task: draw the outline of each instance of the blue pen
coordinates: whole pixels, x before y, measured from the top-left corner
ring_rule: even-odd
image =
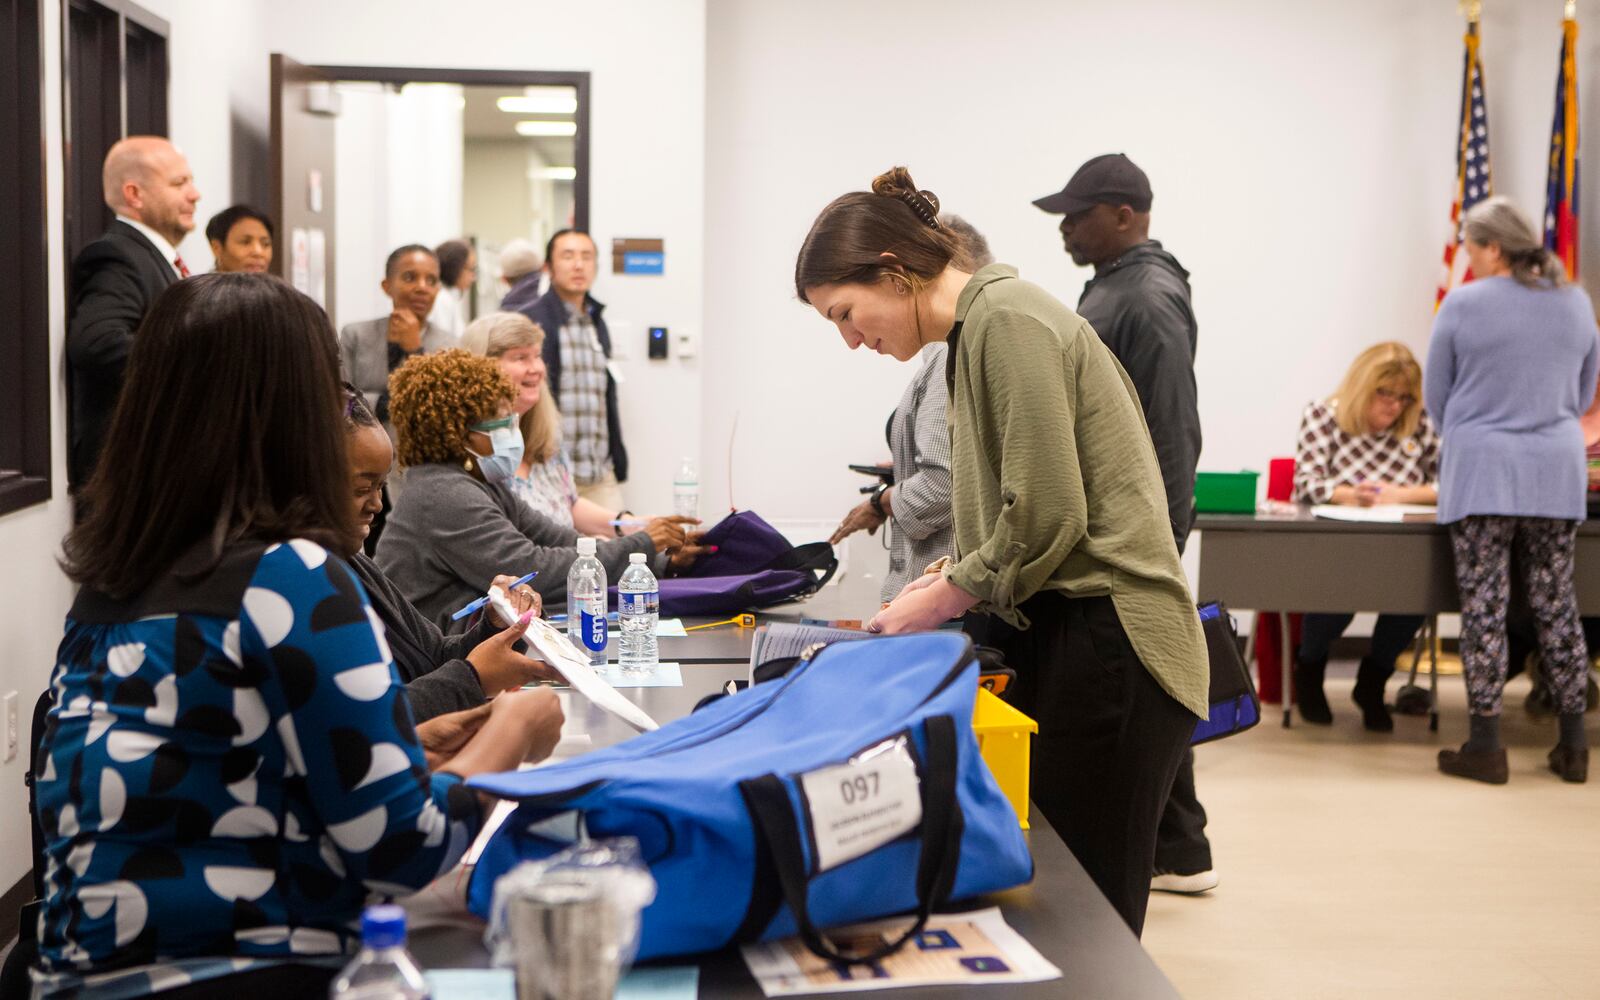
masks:
[[[646,526],[648,522],[641,519],[614,519],[608,522],[611,527],[627,527]]]
[[[457,621],[479,610],[489,602],[490,599],[487,594],[483,597],[479,598],[452,614],[451,621]],[[537,576],[538,572],[534,571],[515,581],[507,589],[508,593],[512,590],[529,582]]]

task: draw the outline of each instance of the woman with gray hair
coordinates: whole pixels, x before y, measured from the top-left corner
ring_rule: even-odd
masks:
[[[1424,379],[1426,407],[1443,435],[1438,521],[1449,525],[1462,607],[1461,651],[1469,698],[1471,737],[1460,750],[1441,750],[1437,764],[1444,773],[1496,784],[1508,781],[1508,764],[1498,727],[1507,670],[1506,615],[1510,594],[1509,554],[1515,545],[1529,604],[1536,619],[1546,673],[1560,711],[1560,740],[1547,757],[1549,768],[1569,783],[1586,781],[1588,750],[1583,723],[1587,653],[1572,580],[1576,525],[1585,518],[1585,443],[1579,420],[1594,398],[1600,366],[1600,336],[1588,294],[1568,282],[1561,262],[1543,246],[1531,224],[1508,200],[1496,196],[1471,209],[1464,221],[1465,249],[1476,280],[1449,293],[1436,316]]]
[[[561,418],[552,395],[547,391],[546,364],[541,354],[545,331],[521,313],[501,311],[488,314],[468,325],[459,345],[470,353],[498,361],[517,394],[513,407],[524,440],[523,461],[508,484],[514,494],[535,512],[564,527],[575,528],[580,534],[610,538],[642,530],[650,535],[658,552],[673,549],[698,540],[689,536],[687,528],[700,522],[679,516],[636,520],[630,510],[612,511],[579,496],[568,457],[560,445]]]

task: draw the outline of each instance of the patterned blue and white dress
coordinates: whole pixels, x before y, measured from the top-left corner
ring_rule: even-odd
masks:
[[[210,568],[192,552],[142,596],[120,603],[85,589],[69,614],[51,684],[56,696],[41,750],[38,804],[47,844],[46,893],[38,930],[45,987],[71,987],[92,973],[157,963],[146,984],[183,982],[221,964],[203,957],[335,955],[358,944],[357,918],[367,900],[413,892],[456,863],[481,824],[476,798],[454,774],[430,774],[380,624],[350,568],[316,543],[295,539],[284,544],[240,546]]]

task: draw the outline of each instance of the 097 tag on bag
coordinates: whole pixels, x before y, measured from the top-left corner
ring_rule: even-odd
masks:
[[[819,874],[863,855],[918,827],[922,814],[919,776],[905,736],[899,736],[863,751],[848,762],[811,771],[798,777],[807,802],[810,824],[816,849],[815,870]]]

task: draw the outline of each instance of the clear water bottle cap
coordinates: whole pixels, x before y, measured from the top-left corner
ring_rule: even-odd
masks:
[[[629,560],[630,564],[644,564],[647,558],[645,553],[640,552],[630,553]]]
[[[365,947],[377,949],[404,946],[406,939],[406,911],[398,905],[386,904],[367,908],[362,915],[362,940]]]
[[[582,536],[577,541],[577,552],[581,555],[594,555],[597,551],[596,547],[597,543],[595,538],[588,536]]]

